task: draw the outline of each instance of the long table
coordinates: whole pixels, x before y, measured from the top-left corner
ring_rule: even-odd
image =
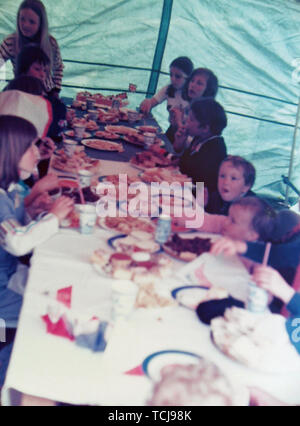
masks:
[[[107,239],[114,235],[114,232],[97,228],[94,234],[88,236],[82,235],[76,230],[62,229],[45,243],[35,249],[34,253],[13,351],[2,395],[2,403],[8,405],[17,404],[20,399],[20,394],[32,396],[37,398],[27,397],[27,403],[37,403],[39,397],[45,402],[58,401],[74,404],[135,406],[147,404],[153,385],[152,381],[145,375],[126,374],[139,366],[148,355],[154,352],[173,349],[193,352],[209,359],[217,364],[237,385],[244,389],[250,386],[257,386],[288,403],[300,403],[300,374],[265,374],[248,368],[228,358],[217,349],[210,338],[210,328],[199,321],[194,311],[178,305],[162,308],[135,310],[129,319],[115,324],[105,351],[95,353],[88,349],[77,346],[74,342],[47,333],[45,325],[41,318],[58,289],[73,286],[72,309],[80,315],[97,316],[104,320],[110,320],[112,278],[101,276],[92,268],[90,257],[94,250],[102,247],[108,249]],[[202,255],[206,277],[213,285],[227,288],[234,295],[242,300],[246,298],[249,275],[245,268],[238,258],[215,257],[209,254]],[[186,264],[174,259],[173,275],[159,284],[161,290],[169,295],[171,290],[185,284],[179,277],[178,271]],[[118,163],[101,159],[101,174],[116,173],[116,166],[119,173],[125,173],[134,176],[139,172],[126,162]]]

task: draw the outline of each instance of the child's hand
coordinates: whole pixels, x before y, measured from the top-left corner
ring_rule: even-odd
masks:
[[[223,254],[226,256],[232,256],[245,253],[247,251],[247,247],[246,243],[242,241],[232,240],[228,238],[224,237],[223,237],[219,239],[211,246],[210,253],[216,255]]]
[[[293,288],[289,286],[279,273],[279,272],[271,267],[267,266],[257,265],[254,270],[254,272],[252,276],[255,283],[260,287],[266,290],[275,296],[279,298],[286,304],[290,301],[296,291]]]
[[[74,206],[74,203],[72,199],[68,197],[62,196],[54,202],[52,208],[50,209],[50,213],[52,213],[57,216],[57,217],[59,221],[60,222],[68,216],[68,215],[72,210]]]
[[[173,127],[178,128],[182,126],[183,118],[183,109],[178,107],[174,107],[170,109],[169,114],[169,119],[170,123]]]
[[[148,115],[150,112],[152,108],[152,103],[151,99],[144,99],[144,100],[140,105],[140,110],[144,115]]]
[[[43,139],[42,139],[40,144],[39,146],[40,158],[41,160],[45,159],[49,159],[53,153],[56,148],[56,146],[52,139],[47,137]]]
[[[40,213],[46,212],[50,210],[53,203],[53,202],[51,198],[48,193],[45,192],[36,197],[32,203],[26,209],[32,218],[36,218]]]
[[[32,189],[32,191],[34,191],[37,193],[41,193],[51,191],[51,190],[56,188],[59,187],[59,180],[57,176],[53,174],[50,174],[37,181],[35,184]]]

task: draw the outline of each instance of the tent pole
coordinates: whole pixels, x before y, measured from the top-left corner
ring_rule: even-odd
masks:
[[[291,182],[293,167],[294,157],[296,146],[296,142],[298,129],[300,117],[300,96],[299,94],[297,112],[296,116],[296,120],[294,128],[293,140],[291,152],[290,162],[289,167],[288,178]],[[290,188],[287,184],[286,191],[285,199],[284,203],[288,206],[288,196]]]

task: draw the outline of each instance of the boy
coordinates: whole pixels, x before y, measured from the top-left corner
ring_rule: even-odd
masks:
[[[255,196],[255,193],[251,189],[255,180],[255,168],[250,162],[239,156],[227,156],[221,164],[218,176],[218,190],[210,194],[207,205],[205,207],[205,211],[212,214],[217,214],[228,215],[229,208],[231,203],[243,197],[251,196]]]
[[[223,138],[221,135],[223,130],[227,124],[227,120],[225,112],[222,106],[213,99],[207,98],[192,103],[186,124],[177,130],[175,136],[174,149],[177,154],[180,154],[179,165],[181,173],[185,174],[192,178],[193,182],[203,182],[209,193],[217,190],[217,183],[219,166],[226,156],[226,146]],[[187,147],[187,139],[188,135],[193,137],[192,142]]]

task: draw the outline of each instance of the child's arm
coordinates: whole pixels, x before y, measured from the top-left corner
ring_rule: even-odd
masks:
[[[173,143],[173,148],[176,153],[181,153],[185,150],[186,146],[187,138],[188,140],[188,135],[187,130],[185,126],[180,126],[182,127],[179,127],[175,134],[174,145]]]
[[[146,99],[140,104],[140,110],[143,114],[148,115],[151,111],[151,109],[157,105],[158,105],[158,103],[154,97]]]
[[[195,226],[190,226],[191,229],[195,229],[204,232],[214,233],[221,234],[223,229],[224,224],[228,217],[221,215],[216,215],[205,213],[199,205],[197,215],[196,214],[192,217],[185,216],[177,217],[173,217],[173,223],[183,226],[187,227],[187,225],[190,221],[190,225],[194,222]],[[199,226],[196,219],[200,219],[200,213],[203,218],[203,223]]]
[[[254,270],[253,276],[252,276],[257,285],[262,288],[266,290],[283,301],[286,305],[292,299],[296,291],[289,285],[286,282],[282,277],[276,270],[271,267],[267,266],[257,265]]]
[[[216,241],[213,245],[210,251],[212,254],[216,255],[223,254],[226,256],[233,256],[238,254],[242,254],[246,253],[247,249],[247,245],[245,242],[241,241],[237,241],[232,240],[229,238],[223,237]]]
[[[50,174],[37,181],[32,188],[30,193],[24,200],[25,207],[28,207],[37,197],[43,193],[47,192],[58,187],[59,185],[59,181],[56,175],[52,174]]]
[[[58,94],[61,89],[62,80],[63,76],[63,69],[64,67],[58,43],[54,37],[50,36],[50,41],[52,46],[53,52],[53,71],[52,69],[53,75],[53,81],[55,85],[54,91]]]
[[[73,207],[73,201],[67,197],[62,197],[55,201],[49,213],[37,222],[33,221],[26,226],[20,225],[17,220],[13,217],[3,221],[0,225],[0,243],[4,249],[15,256],[21,256],[27,254],[38,245],[46,241],[50,237],[57,232],[59,223],[70,213]]]

